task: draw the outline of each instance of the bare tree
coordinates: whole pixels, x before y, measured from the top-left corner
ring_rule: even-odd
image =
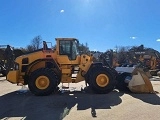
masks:
[[[33,51],[34,51],[38,49],[40,49],[41,43],[42,43],[42,39],[40,35],[35,37],[34,37],[32,41],[31,40],[31,44],[26,47],[27,51],[30,51],[28,52]]]
[[[85,43],[85,46],[83,43],[78,45],[80,46],[78,48],[81,54],[85,54],[89,53],[89,50],[88,43]]]
[[[26,50],[28,52],[34,51],[35,50],[32,45],[27,45]]]

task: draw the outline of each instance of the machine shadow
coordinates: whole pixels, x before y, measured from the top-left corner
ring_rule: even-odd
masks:
[[[71,110],[74,106],[77,106],[77,111],[80,110],[85,110],[90,108],[91,110],[91,116],[93,117],[97,117],[96,113],[96,109],[111,109],[111,106],[115,106],[121,103],[122,101],[120,97],[123,93],[116,92],[114,91],[110,93],[106,94],[99,94],[85,93],[77,91],[72,92],[68,92],[61,94],[59,93],[53,94],[49,96],[35,96],[29,91],[26,93],[20,93],[16,91],[15,92],[9,93],[4,95],[0,97],[0,119],[4,119],[12,117],[22,117],[26,119],[24,120],[36,119],[47,120],[45,119],[59,120],[63,119],[67,115],[68,115]]]
[[[133,93],[129,93],[129,95],[135,98],[143,101],[144,102],[154,105],[160,105],[160,96],[159,98],[158,94],[146,94],[148,93],[144,94],[139,94]]]

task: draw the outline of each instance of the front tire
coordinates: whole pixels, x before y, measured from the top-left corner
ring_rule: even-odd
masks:
[[[99,69],[99,67],[95,69],[91,72],[90,76],[89,85],[96,93],[102,94],[111,92],[114,88],[115,86],[115,80],[113,75],[112,77],[112,73],[110,73],[109,69],[105,67],[100,67]]]
[[[58,84],[58,79],[56,75],[53,70],[52,70],[48,68],[42,68],[38,69],[31,73],[30,78],[28,82],[28,86],[31,92],[36,95],[39,96],[44,96],[49,95],[55,91],[58,85],[57,82]]]

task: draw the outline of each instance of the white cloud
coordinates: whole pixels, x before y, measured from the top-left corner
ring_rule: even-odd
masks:
[[[159,42],[160,42],[160,39],[155,40]]]
[[[132,39],[134,40],[138,38],[133,36],[129,38]]]
[[[63,13],[64,12],[63,8],[61,11],[60,9],[60,13]]]

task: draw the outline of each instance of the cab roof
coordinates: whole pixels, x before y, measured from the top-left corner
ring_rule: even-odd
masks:
[[[77,40],[79,39],[73,38],[55,38],[55,40]]]

